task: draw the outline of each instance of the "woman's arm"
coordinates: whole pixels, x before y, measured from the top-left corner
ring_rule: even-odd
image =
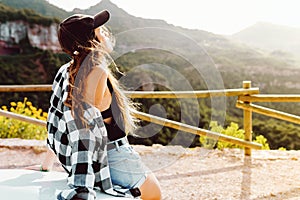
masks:
[[[56,156],[52,150],[48,149],[47,150],[46,155],[44,159],[44,160],[41,165],[35,165],[26,167],[25,169],[31,170],[42,171],[49,171],[51,170],[56,159]]]

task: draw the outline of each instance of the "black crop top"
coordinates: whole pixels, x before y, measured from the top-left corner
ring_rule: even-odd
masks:
[[[115,108],[119,109],[117,102],[114,95],[113,94],[113,88],[111,83],[109,79],[107,79],[107,85],[112,96],[112,102],[108,109],[105,110],[101,112],[102,118],[105,119],[112,117],[112,119],[110,123],[108,124],[104,122],[105,126],[107,130],[108,138],[111,141],[113,141],[126,136],[126,134],[124,131],[124,121],[121,115],[120,116],[120,111],[116,112],[118,113],[117,115],[113,115],[112,110],[112,106]]]
[[[103,118],[103,119],[107,119],[108,118],[113,117],[111,108],[111,104],[109,107],[109,108],[101,112],[101,114]],[[109,79],[107,79],[107,85],[112,96],[113,92],[113,88],[111,83]]]

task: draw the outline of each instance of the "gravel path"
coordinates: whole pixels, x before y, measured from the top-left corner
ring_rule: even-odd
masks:
[[[253,151],[251,158],[243,156],[243,150],[237,149],[213,150],[209,150],[201,148],[187,149],[177,146],[167,146],[155,145],[151,147],[135,145],[133,147],[140,153],[145,164],[155,173],[159,180],[162,188],[163,195],[163,199],[168,200],[234,200],[239,199],[244,200],[280,200],[285,199],[296,200],[300,199],[300,161],[300,151]],[[1,159],[0,168],[22,168],[27,166],[41,163],[45,154],[45,148],[41,142],[30,142],[26,145],[22,140],[21,144],[13,140],[8,143],[15,145],[4,144],[8,141],[0,140],[0,157]],[[56,163],[53,170],[62,170],[58,163]]]

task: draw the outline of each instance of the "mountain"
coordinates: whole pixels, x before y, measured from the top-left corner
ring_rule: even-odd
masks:
[[[261,93],[299,93],[300,87],[299,80],[300,72],[297,68],[297,64],[292,56],[285,52],[279,51],[270,52],[236,41],[237,39],[214,34],[203,30],[191,30],[169,24],[162,20],[157,19],[145,19],[133,16],[129,14],[108,0],[103,0],[99,3],[85,10],[76,9],[71,12],[63,11],[61,15],[57,13],[62,11],[44,0],[25,0],[21,1],[15,0],[0,0],[1,2],[16,7],[22,7],[26,1],[26,8],[35,10],[46,15],[49,9],[49,16],[57,16],[61,19],[74,13],[94,14],[104,9],[108,9],[111,13],[111,18],[107,25],[116,37],[116,45],[112,54],[115,62],[122,72],[126,72],[126,76],[119,75],[120,80],[129,89],[138,90],[146,88],[153,90],[201,90],[208,89],[241,88],[243,80],[251,80],[254,87],[259,87]],[[30,53],[11,56],[0,56],[2,84],[25,84],[52,83],[48,80],[53,80],[53,75],[62,62],[68,59],[62,55],[53,54],[53,52],[34,49]],[[201,126],[207,128],[209,122],[213,117],[210,109],[209,109],[212,99],[199,100],[201,108],[196,108],[191,105],[180,104],[179,100],[171,99],[140,99],[142,111],[149,112],[149,108],[156,108],[159,104],[165,109],[169,119],[180,120],[188,124]],[[286,141],[284,146],[291,149],[300,148],[300,141],[293,142],[294,138],[299,138],[300,128],[292,125],[270,120],[259,116],[254,117],[261,123],[254,123],[254,133],[263,134],[269,139],[272,148],[277,148],[282,145],[282,140]],[[235,107],[236,98],[226,98],[226,120],[241,123],[243,112]],[[167,144],[174,134],[174,130],[164,129],[162,134],[153,136],[152,141],[147,140],[149,145],[153,142]],[[269,104],[267,106],[295,114],[300,113],[300,106],[293,104],[293,106],[285,104]],[[48,103],[47,99],[36,95],[35,100],[47,108]],[[223,112],[218,110],[221,104],[217,104],[217,119],[222,118]],[[0,99],[4,102],[8,102],[7,95]],[[153,131],[153,126],[147,126],[149,132]],[[197,119],[197,114],[201,114],[201,119]],[[288,132],[288,137],[283,136]],[[27,69],[25,74],[23,69]]]
[[[188,67],[184,65],[176,68],[177,63],[172,63],[175,68],[188,77],[194,82],[193,86],[203,90],[203,82],[199,83],[199,73],[196,73],[193,64],[200,65],[200,71],[204,72],[204,67],[212,66],[216,67],[223,77],[225,87],[236,87],[240,85],[243,80],[252,80],[256,85],[260,86],[263,91],[268,92],[272,91],[271,87],[278,87],[282,88],[291,87],[290,84],[285,84],[285,80],[289,82],[294,79],[290,77],[288,71],[286,76],[281,72],[287,71],[291,68],[295,67],[295,60],[288,55],[282,56],[282,52],[274,52],[270,53],[247,45],[221,35],[217,35],[203,30],[193,30],[180,27],[169,24],[162,20],[146,19],[132,16],[108,0],[102,0],[102,1],[86,10],[74,10],[77,12],[88,14],[94,14],[104,9],[108,9],[112,14],[108,25],[117,38],[117,43],[116,50],[122,52],[129,49],[139,49],[151,46],[180,54],[191,64]],[[202,74],[208,80],[210,75]],[[279,82],[277,75],[282,74]],[[292,89],[287,91],[292,91],[296,85]]]
[[[232,35],[233,39],[243,42],[247,44],[267,50],[276,51],[286,51],[294,54],[300,58],[300,28],[295,28],[263,22],[259,22],[237,33]]]
[[[47,16],[56,17],[62,19],[68,16],[69,14],[68,12],[49,3],[48,1],[44,0],[0,0],[0,3],[2,3],[8,6],[19,9],[30,9],[35,11],[43,15]]]
[[[25,52],[32,47],[36,47],[42,49],[48,49],[54,51],[59,51],[60,47],[59,43],[57,39],[57,25],[60,21],[56,18],[50,17],[46,17],[32,10],[24,9],[15,9],[0,3],[0,55],[6,55],[15,54],[19,52]],[[26,46],[23,44],[29,44]]]
[[[170,66],[184,76],[182,77],[189,81],[194,89],[221,88],[233,88],[240,87],[243,80],[252,80],[254,86],[260,87],[262,93],[297,93],[300,89],[298,82],[298,78],[300,74],[295,68],[298,65],[292,55],[282,51],[278,51],[268,52],[236,41],[236,37],[230,38],[201,30],[195,30],[187,29],[169,24],[162,20],[152,19],[145,19],[133,16],[129,14],[108,0],[103,0],[97,4],[85,10],[76,9],[69,13],[65,11],[61,15],[53,11],[63,11],[44,0],[0,0],[3,3],[17,7],[23,7],[26,2],[26,7],[41,13],[49,13],[49,15],[62,17],[74,13],[94,14],[104,9],[108,9],[111,13],[111,18],[107,25],[112,31],[117,39],[115,50],[120,53],[115,56],[117,62],[120,67],[129,70],[136,66],[145,64],[158,63],[163,65]],[[291,38],[295,42],[300,40],[294,36],[278,37],[272,40],[279,44],[284,40]],[[174,78],[169,82],[177,82],[176,78],[167,72],[163,72],[165,77]],[[258,43],[262,43],[270,37],[265,36],[260,39]],[[266,30],[262,31],[254,30],[252,34],[267,32]],[[261,24],[260,29],[270,27],[265,25]],[[243,31],[233,36],[242,35]],[[272,29],[269,33],[277,32]],[[289,45],[293,42],[285,42]]]
[[[84,11],[86,14],[90,14],[92,15],[97,13],[101,10],[106,9],[110,11],[112,15],[111,21],[110,22],[116,30],[113,31],[116,32],[127,30],[134,28],[147,27],[166,27],[170,26],[164,20],[154,19],[146,19],[138,17],[133,16],[128,13],[114,4],[109,0],[102,0],[102,1],[95,5]]]

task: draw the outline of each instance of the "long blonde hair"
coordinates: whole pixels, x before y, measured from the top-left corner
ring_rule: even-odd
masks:
[[[107,64],[110,64],[110,66],[117,67],[110,55],[105,51],[105,48],[102,43],[95,39],[88,41],[86,46],[82,46],[73,41],[64,41],[65,45],[62,45],[64,51],[70,55],[72,55],[72,59],[69,69],[68,67],[69,77],[69,85],[68,96],[65,102],[65,105],[71,108],[73,112],[73,114],[81,119],[82,123],[86,125],[87,123],[83,117],[84,108],[83,107],[82,102],[84,102],[84,96],[83,96],[85,88],[85,79],[95,66],[99,66],[99,64],[106,66],[106,70],[108,74],[108,78],[113,88],[113,98],[115,98],[118,110],[123,121],[119,124],[120,122],[116,120],[118,125],[127,134],[130,132],[133,132],[136,126],[135,124],[136,120],[133,116],[131,110],[135,109],[134,105],[125,95],[121,86],[108,67]],[[76,46],[74,48],[74,42]],[[113,108],[113,114],[115,113]]]

